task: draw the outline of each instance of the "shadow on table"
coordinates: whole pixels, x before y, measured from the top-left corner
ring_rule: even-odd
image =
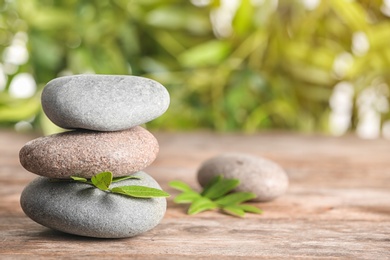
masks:
[[[70,234],[55,230],[46,228],[44,231],[37,233],[36,237],[38,237],[42,239],[49,239],[52,241],[66,241],[68,242],[72,241],[87,242],[97,242],[114,241],[112,240],[118,241],[128,239],[132,239],[130,238],[100,238],[88,237]]]

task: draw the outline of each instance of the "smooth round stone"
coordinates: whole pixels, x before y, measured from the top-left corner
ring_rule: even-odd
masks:
[[[107,75],[76,75],[57,78],[49,82],[45,87],[41,97],[42,107],[45,113],[51,121],[62,128],[71,129],[75,129],[79,128],[100,131],[115,131],[127,129],[150,121],[162,115],[168,108],[170,101],[169,93],[164,86],[153,80],[141,77],[133,76]]]
[[[133,198],[118,194],[109,193],[98,189],[88,184],[74,182],[56,181],[52,181],[48,178],[43,177],[39,177],[33,181],[23,190],[20,200],[21,206],[26,215],[36,222],[44,226],[67,233],[84,236],[102,238],[122,238],[135,236],[145,232],[155,227],[162,219],[166,211],[166,198],[161,198],[141,199]],[[130,185],[141,185],[161,189],[157,182],[150,176],[142,171],[133,175],[141,176],[141,180],[136,180],[132,179],[114,183],[110,187]]]
[[[214,177],[218,175],[222,175],[226,178],[232,178],[239,179],[240,183],[235,191],[251,192],[257,195],[257,198],[253,201],[270,201],[285,193],[288,186],[288,178],[284,170],[277,164],[269,160],[263,158],[241,153],[227,153],[215,157],[208,160],[203,163],[198,171],[198,181],[203,187]]]
[[[84,130],[78,130],[66,132],[38,138],[27,143],[20,151],[19,155],[22,166],[29,171],[42,176],[53,178],[67,178],[74,176],[89,178],[103,171],[111,171],[114,177],[125,176],[139,171],[150,165],[155,159],[159,150],[158,142],[153,135],[142,127],[138,126],[127,130],[112,132],[99,132]]]

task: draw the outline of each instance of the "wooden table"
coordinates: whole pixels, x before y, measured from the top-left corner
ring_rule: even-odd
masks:
[[[208,133],[155,133],[160,145],[159,157],[147,170],[161,185],[164,189],[174,195],[178,193],[167,186],[170,180],[183,180],[197,188],[196,171],[202,161],[220,153],[228,151],[246,152],[274,160],[285,168],[290,178],[290,186],[287,194],[272,202],[255,204],[264,210],[264,215],[248,215],[244,220],[214,212],[206,212],[193,216],[185,215],[186,206],[173,204],[173,197],[168,199],[168,208],[165,218],[155,229],[134,238],[113,240],[88,238],[70,235],[48,229],[34,222],[25,216],[19,205],[20,192],[35,176],[22,168],[18,161],[18,152],[25,142],[35,137],[30,135],[22,135],[2,130],[0,137],[0,259],[37,259],[41,258],[84,259],[181,259],[185,258],[208,259],[256,259],[264,257],[268,259],[313,258],[329,259],[337,258],[360,259],[390,259],[390,142],[385,140],[366,141],[352,136],[340,138],[277,133],[268,133],[253,135],[224,135]]]

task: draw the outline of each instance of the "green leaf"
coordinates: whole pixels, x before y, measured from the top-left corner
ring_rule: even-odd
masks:
[[[234,192],[236,193],[229,194],[223,197],[222,197],[215,201],[218,204],[224,206],[226,206],[238,204],[243,202],[249,200],[256,198],[256,196],[254,193],[246,192]]]
[[[188,214],[191,215],[192,215],[208,210],[216,209],[217,208],[217,204],[216,204],[209,199],[207,198],[201,197],[193,202],[188,210]]]
[[[240,217],[244,217],[245,215],[245,214],[244,210],[239,207],[236,205],[230,205],[232,206],[227,206],[222,208],[223,211],[231,215]]]
[[[86,178],[74,176],[71,176],[72,179],[79,182],[87,182],[88,180]]]
[[[253,16],[257,15],[255,13],[255,9],[252,4],[250,0],[241,0],[241,3],[237,11],[233,20],[233,28],[235,29],[235,33],[241,36],[249,32],[253,31],[253,25],[252,25],[254,18],[253,20]]]
[[[205,192],[204,196],[210,199],[217,199],[229,192],[235,188],[239,185],[239,180],[237,179],[221,179],[221,180],[215,183],[214,185],[209,188],[207,192]]]
[[[186,191],[188,192],[184,192],[176,196],[174,200],[175,203],[191,203],[200,198],[201,198],[201,195],[193,191]]]
[[[241,204],[236,206],[238,206],[238,207],[246,212],[258,214],[262,214],[263,212],[262,210],[254,206],[246,204]]]
[[[30,118],[37,114],[39,111],[40,105],[39,98],[38,100],[35,96],[31,98],[23,101],[23,102],[20,101],[15,104],[5,105],[1,104],[0,109],[0,121],[1,123],[8,122],[16,122]],[[2,93],[0,92],[0,94],[4,94]]]
[[[92,184],[96,186],[98,188],[104,191],[109,189],[110,184],[112,183],[112,179],[113,177],[111,172],[102,172],[92,177],[91,180]]]
[[[178,60],[182,66],[189,67],[199,67],[213,65],[217,65],[225,59],[228,55],[230,51],[231,47],[230,43],[222,41],[214,40],[209,41],[205,42],[188,49],[182,53],[178,56]]]
[[[141,198],[146,198],[165,197],[169,197],[170,195],[166,192],[159,189],[142,186],[133,185],[131,186],[125,186],[117,187],[110,189],[111,192],[120,194],[132,197]]]
[[[137,180],[141,179],[140,177],[132,175],[128,176],[117,177],[112,179],[112,183],[114,183],[122,181],[129,179],[139,179]]]
[[[219,182],[223,179],[223,176],[222,175],[218,175],[218,176],[213,177],[205,186],[201,194],[202,195],[206,194],[212,186]]]
[[[246,204],[239,204],[241,203],[255,198],[256,194],[249,192],[237,192],[225,195],[239,185],[239,179],[224,179],[222,175],[213,178],[206,184],[204,189],[201,194],[191,189],[191,187],[185,183],[180,181],[176,181],[170,182],[170,186],[183,192],[175,197],[174,202],[177,203],[191,203],[191,204],[187,212],[190,215],[196,214],[207,210],[220,209],[226,213],[234,216],[241,217],[245,217],[245,212],[256,213],[258,214],[263,212],[261,210],[253,206]]]
[[[171,181],[170,183],[169,181],[169,186],[177,190],[185,192],[190,192],[188,191],[194,192],[192,188],[188,185],[185,183],[181,181]]]
[[[366,30],[368,26],[366,13],[363,7],[359,3],[352,1],[345,1],[333,0],[328,2],[334,11],[343,21],[346,25],[350,27],[352,31]]]

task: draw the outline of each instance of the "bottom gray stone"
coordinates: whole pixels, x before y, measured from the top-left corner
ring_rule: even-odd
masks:
[[[20,200],[21,206],[26,215],[36,222],[44,226],[67,233],[84,236],[102,238],[119,238],[132,237],[138,235],[154,228],[162,219],[166,211],[166,198],[161,198],[141,199],[105,192],[87,184],[76,182],[53,181],[45,177],[38,177],[27,186],[22,193]],[[133,185],[138,185],[151,187],[161,189],[157,182],[150,176],[143,172],[139,172],[133,175],[141,177],[141,180],[133,179],[126,180],[114,183],[109,187]]]

